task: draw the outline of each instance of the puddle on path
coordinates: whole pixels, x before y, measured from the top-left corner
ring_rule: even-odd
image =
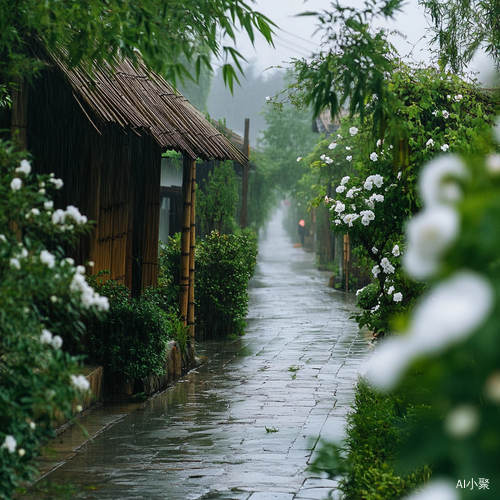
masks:
[[[368,342],[349,318],[354,308],[352,298],[331,290],[325,293],[324,275],[313,268],[313,255],[293,246],[282,230],[280,220],[275,218],[268,231],[268,238],[260,243],[260,251],[254,286],[250,287],[250,308],[246,335],[241,339],[223,342],[205,342],[198,347],[198,353],[206,362],[169,389],[128,414],[124,405],[106,405],[83,421],[93,431],[103,424],[110,427],[76,450],[73,445],[80,430],[74,428],[61,435],[55,443],[65,461],[47,477],[55,483],[76,485],[75,499],[145,499],[188,500],[192,499],[281,500],[326,498],[334,482],[315,477],[306,470],[318,438],[339,439],[343,434],[344,417],[352,400],[354,384],[369,350]],[[43,498],[26,494],[23,498]]]

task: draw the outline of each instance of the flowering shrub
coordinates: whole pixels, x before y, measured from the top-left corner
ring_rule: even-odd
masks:
[[[407,249],[403,261],[407,274],[430,283],[429,290],[406,321],[405,333],[384,341],[374,354],[368,374],[370,382],[379,389],[403,391],[419,415],[414,432],[403,448],[401,456],[404,464],[414,464],[423,460],[432,463],[436,474],[449,476],[448,482],[434,484],[421,497],[476,498],[478,489],[482,498],[498,498],[496,485],[500,479],[497,465],[500,460],[500,430],[498,423],[500,400],[500,356],[497,348],[500,317],[499,235],[500,219],[500,155],[490,154],[484,158],[472,157],[464,159],[454,156],[443,157],[427,164],[420,177],[420,191],[425,204],[423,210],[409,222],[407,229]]]
[[[56,413],[70,416],[71,403],[80,391],[89,389],[85,377],[76,374],[80,360],[66,352],[67,345],[73,341],[77,342],[83,331],[81,316],[89,311],[105,311],[108,307],[107,299],[99,296],[87,284],[83,276],[85,269],[64,256],[59,243],[71,243],[88,228],[85,217],[74,207],[54,211],[53,194],[63,187],[63,181],[51,175],[33,175],[25,153],[16,152],[11,143],[0,141],[0,404],[0,499],[10,499],[20,484],[33,478],[37,470],[32,460],[37,456],[40,443],[53,435],[51,424],[55,419]]]
[[[403,116],[412,135],[408,140],[406,155],[402,153],[395,164],[393,151],[396,146],[385,142],[384,138],[372,139],[367,132],[372,130],[370,118],[354,123],[350,120],[345,120],[337,135],[328,146],[329,152],[307,158],[309,163],[320,173],[315,204],[325,202],[330,211],[333,231],[349,235],[359,262],[371,270],[372,277],[379,290],[379,302],[370,310],[363,310],[355,316],[360,326],[366,325],[377,334],[382,335],[391,330],[390,317],[409,310],[426,286],[416,281],[421,278],[414,274],[411,279],[401,270],[401,259],[405,252],[406,240],[404,234],[405,222],[419,211],[421,203],[416,181],[419,170],[424,163],[448,150],[470,155],[485,153],[491,145],[489,129],[495,109],[495,102],[486,95],[456,76],[452,76],[434,69],[416,69],[400,64],[392,77],[391,89],[401,102],[397,113]],[[433,224],[448,224],[445,210],[433,217]],[[328,166],[332,170],[332,189],[328,189],[324,174]],[[454,194],[452,185],[442,196],[453,198]],[[378,97],[374,95],[367,107],[374,106]],[[423,228],[427,227],[424,219],[418,218],[423,224]]]

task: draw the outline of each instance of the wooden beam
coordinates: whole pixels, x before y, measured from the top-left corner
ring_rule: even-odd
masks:
[[[248,175],[249,165],[242,165],[243,170],[242,189],[242,200],[241,215],[240,224],[242,228],[247,228],[247,216],[248,194]],[[244,137],[243,152],[249,158],[249,126],[250,120],[247,118],[245,121]]]
[[[187,321],[189,297],[189,277],[190,257],[191,235],[191,190],[192,192],[191,179],[192,159],[187,155],[183,155],[183,172],[182,195],[182,201],[183,205],[182,218],[181,247],[180,300],[180,315],[184,325],[187,325]]]

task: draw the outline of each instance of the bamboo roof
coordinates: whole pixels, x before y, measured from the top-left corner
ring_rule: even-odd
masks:
[[[242,164],[247,164],[249,160],[234,144],[211,124],[188,100],[177,91],[162,77],[148,70],[142,61],[137,67],[127,58],[115,62],[112,67],[108,62],[94,62],[91,73],[80,66],[70,68],[52,53],[51,58],[66,77],[72,88],[74,96],[89,119],[98,130],[86,110],[90,108],[103,123],[115,123],[124,128],[130,128],[139,135],[145,132],[151,135],[162,148],[183,152],[193,158],[224,160],[232,160]]]

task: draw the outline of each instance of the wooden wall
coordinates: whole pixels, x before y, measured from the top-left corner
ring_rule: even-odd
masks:
[[[158,266],[158,235],[159,225],[161,149],[151,137],[142,131],[140,137],[131,130],[125,131],[117,125],[98,123],[88,108],[84,112],[73,96],[69,86],[57,71],[46,71],[43,77],[36,79],[30,89],[28,112],[28,149],[35,156],[33,164],[36,173],[53,173],[65,182],[55,201],[57,209],[71,204],[77,206],[84,215],[97,223],[91,234],[81,238],[75,248],[67,249],[67,253],[75,258],[77,264],[84,264],[90,260],[94,261],[93,273],[109,269],[111,278],[130,287],[134,295],[140,294],[142,287],[157,284]]]

